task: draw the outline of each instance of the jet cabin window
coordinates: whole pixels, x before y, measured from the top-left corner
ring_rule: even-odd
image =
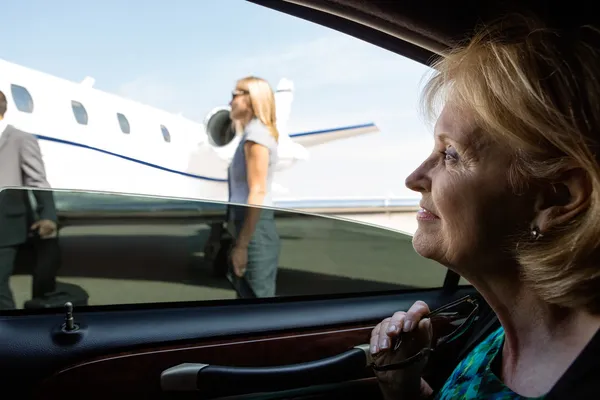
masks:
[[[129,123],[127,119],[123,114],[119,113],[117,113],[117,117],[119,122],[120,127],[123,133],[128,134],[130,133],[130,127]]]
[[[34,105],[32,97],[26,88],[18,85],[12,84],[11,89],[12,96],[16,107],[19,111],[26,113],[33,113]]]
[[[88,115],[86,110],[84,106],[79,102],[75,101],[71,101],[72,108],[74,116],[77,122],[82,125],[87,125],[88,123]]]
[[[171,137],[169,132],[167,128],[163,125],[161,125],[161,129],[164,141],[168,143],[172,142],[171,141]]]

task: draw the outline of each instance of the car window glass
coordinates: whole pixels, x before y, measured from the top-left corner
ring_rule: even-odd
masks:
[[[108,305],[233,299],[238,296],[236,289],[223,273],[228,264],[207,262],[205,255],[210,223],[224,220],[228,205],[224,203],[103,193],[36,190],[30,195],[38,213],[37,204],[45,202],[48,196],[54,197],[57,210],[59,230],[56,237],[45,239],[32,235],[19,247],[14,275],[9,280],[19,309],[24,307],[31,298],[33,286],[45,286],[48,292],[65,290],[71,293],[83,289],[89,296],[89,305]],[[410,235],[385,228],[342,219],[278,209],[273,211],[277,235],[281,243],[276,282],[276,296],[327,295],[439,287],[444,279],[445,269],[431,261],[419,257],[412,248]],[[20,241],[19,234],[28,234],[14,229],[28,191],[20,189],[5,189],[0,194],[0,208],[13,213],[10,223],[3,221],[0,241]],[[269,231],[256,238],[259,243],[269,246]]]
[[[0,217],[24,223],[4,225],[1,239],[19,247],[10,283],[18,309],[39,295],[59,300],[61,291],[76,291],[92,305],[105,305],[233,299],[239,295],[223,269],[231,250],[227,245],[232,227],[226,204],[229,198],[229,167],[242,137],[231,122],[230,103],[238,79],[251,75],[266,79],[275,93],[278,140],[278,160],[270,187],[275,227],[261,231],[264,249],[276,242],[278,250],[274,296],[353,294],[442,287],[448,269],[415,253],[411,244],[421,195],[404,187],[405,178],[433,151],[433,125],[419,114],[419,93],[431,68],[343,33],[245,1],[231,0],[221,2],[182,2],[177,8],[150,1],[139,14],[139,6],[122,3],[93,3],[71,10],[40,3],[33,11],[17,2],[4,15],[23,32],[39,32],[39,18],[64,21],[59,26],[44,28],[44,42],[36,35],[4,43],[3,58],[16,73],[3,74],[11,124],[37,137],[58,217],[57,237],[42,240],[28,229],[34,221],[45,220],[44,196],[28,195],[29,203],[14,189],[2,191]],[[248,250],[253,258],[273,258],[274,250],[256,252]],[[97,17],[110,22],[95,24],[84,23]]]

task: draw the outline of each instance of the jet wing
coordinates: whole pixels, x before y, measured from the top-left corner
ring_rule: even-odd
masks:
[[[289,134],[289,136],[294,142],[306,147],[310,147],[337,140],[365,134],[379,132],[379,128],[373,123],[366,123],[364,124],[347,126],[321,130]]]

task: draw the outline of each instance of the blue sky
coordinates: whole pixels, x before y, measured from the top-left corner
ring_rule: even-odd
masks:
[[[291,132],[332,127],[373,121],[381,128],[381,133],[328,144],[311,149],[311,160],[277,176],[275,181],[290,188],[290,196],[299,197],[415,195],[404,187],[404,178],[430,151],[432,143],[431,126],[422,121],[417,109],[419,89],[429,68],[344,34],[240,0],[207,1],[203,0],[144,1],[88,0],[19,0],[2,9],[2,58],[70,80],[79,81],[89,75],[96,79],[95,87],[201,121],[211,108],[227,103],[236,79],[251,74],[265,77],[274,87],[280,78],[285,77],[295,81],[295,97],[289,127]]]

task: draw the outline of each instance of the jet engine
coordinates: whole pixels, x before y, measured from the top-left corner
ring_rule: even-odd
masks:
[[[204,121],[207,136],[210,144],[216,147],[222,147],[227,145],[235,138],[235,132],[230,115],[230,107],[218,107],[210,111]]]

